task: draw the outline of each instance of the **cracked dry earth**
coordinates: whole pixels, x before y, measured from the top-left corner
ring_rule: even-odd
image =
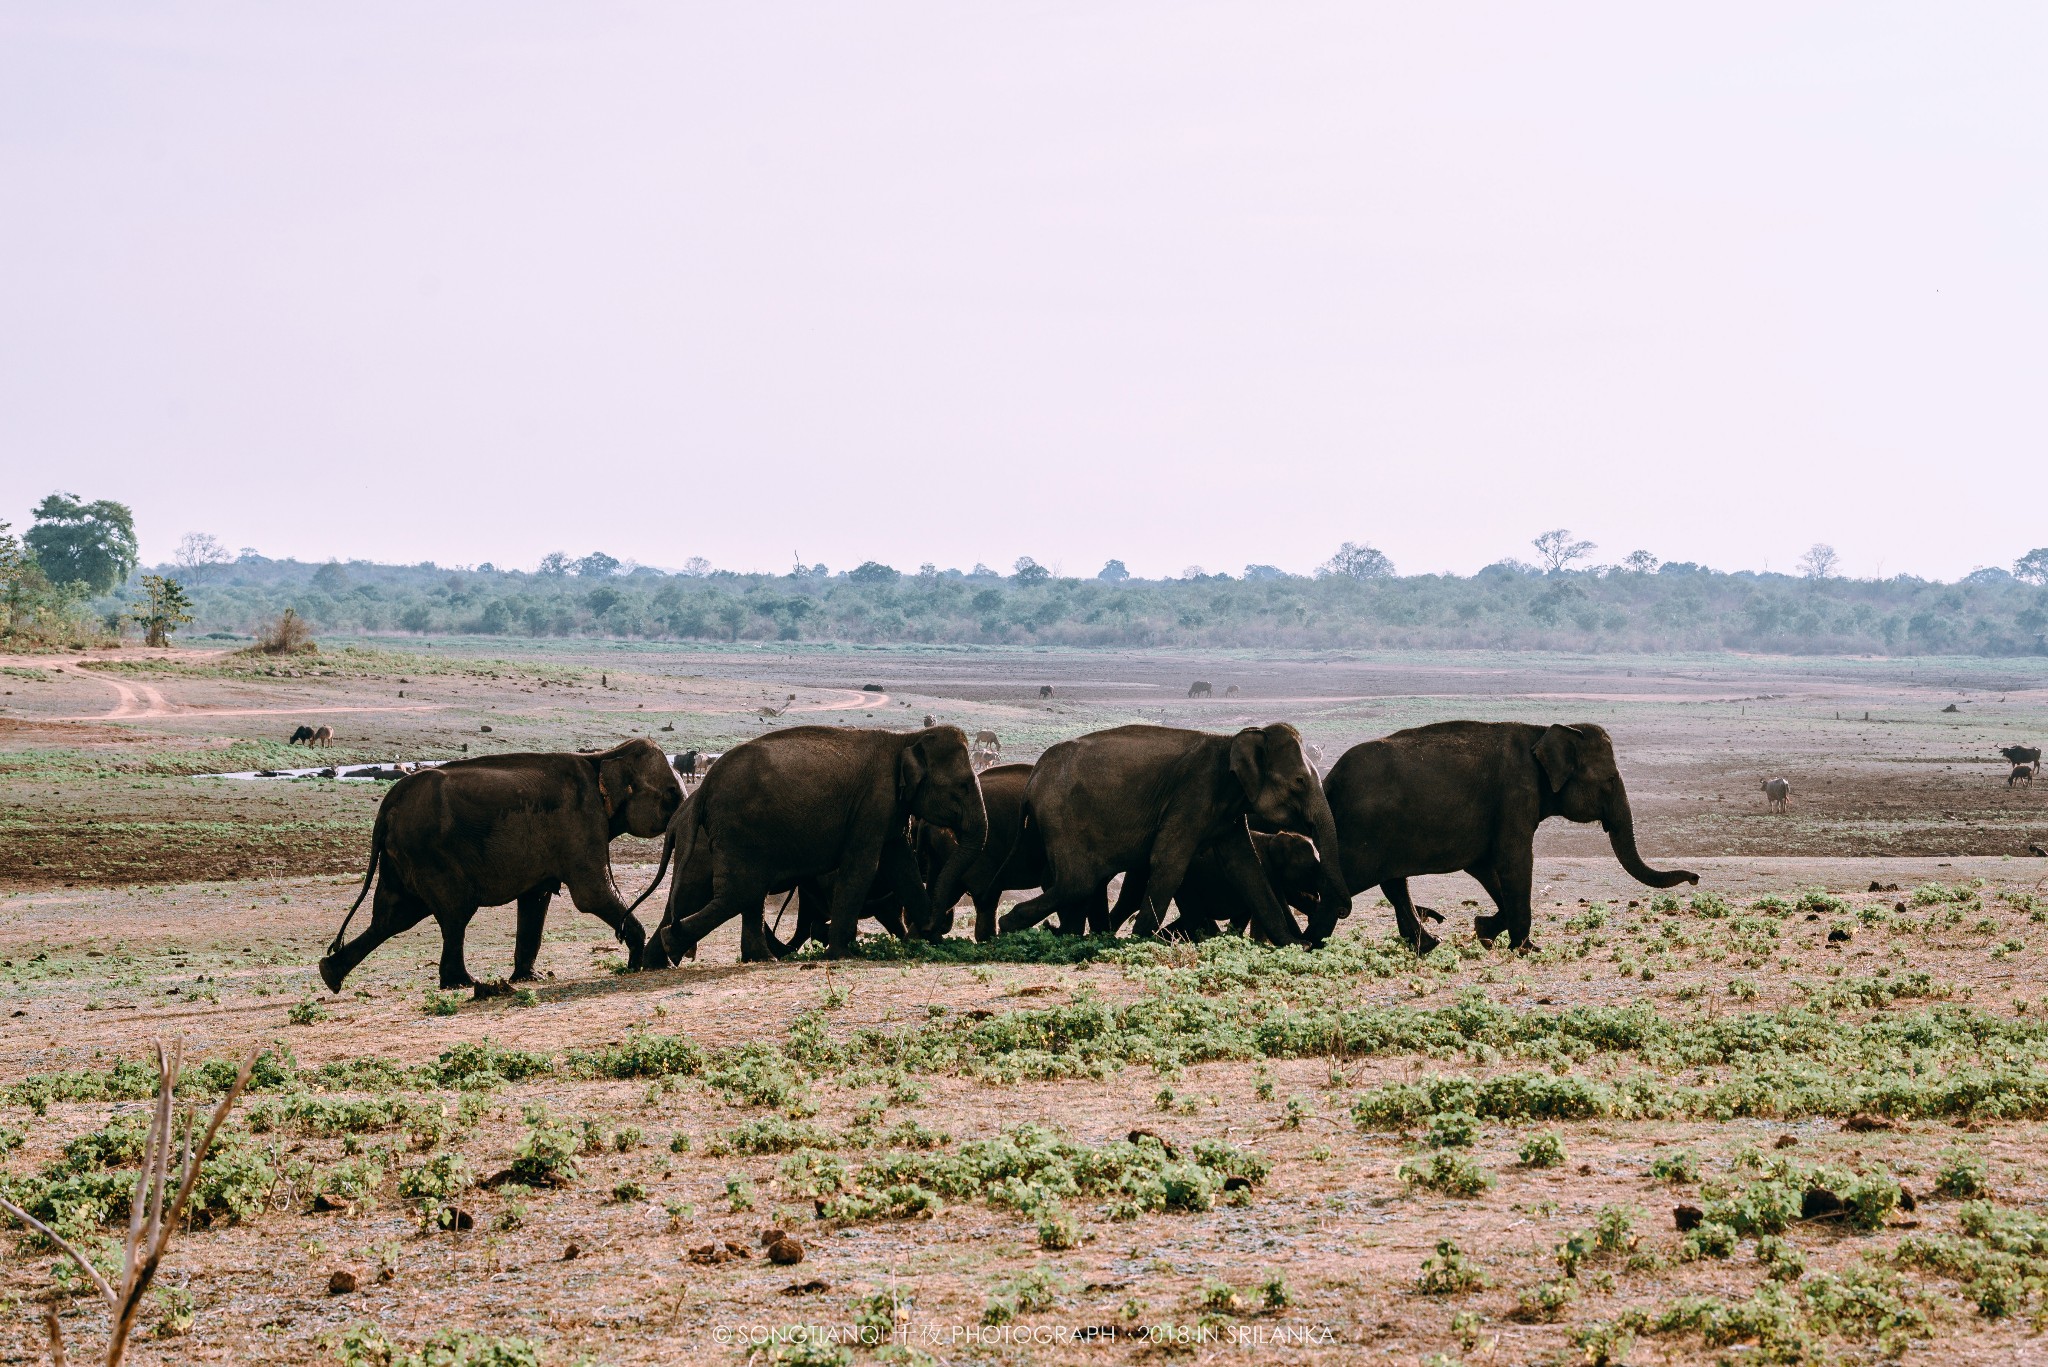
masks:
[[[234,1123],[207,1221],[176,1240],[131,1362],[331,1362],[417,1352],[436,1332],[466,1330],[473,1361],[540,1361],[1393,1362],[2036,1361],[2048,1263],[2041,1157],[2048,1106],[2048,863],[1957,848],[1882,855],[1827,809],[1781,823],[1818,854],[1758,855],[1762,817],[1687,813],[1695,777],[1826,749],[1825,698],[1707,763],[1710,722],[1673,704],[1608,704],[1656,863],[1695,868],[1701,884],[1668,901],[1630,883],[1584,831],[1543,833],[1535,953],[1482,949],[1470,936],[1469,879],[1417,879],[1417,898],[1446,912],[1446,946],[1422,963],[1384,940],[1385,904],[1361,895],[1339,942],[1317,956],[1244,945],[1081,947],[1039,938],[907,960],[877,941],[856,961],[741,965],[729,930],[680,969],[623,976],[604,928],[558,903],[531,995],[475,1000],[432,993],[436,937],[417,929],[370,958],[338,997],[320,991],[312,967],[357,884],[346,864],[291,871],[280,857],[226,879],[48,878],[15,866],[0,900],[0,1135],[8,1192],[103,1240],[92,1191],[119,1187],[119,1139],[146,1104],[121,1064],[174,1037],[199,1060],[270,1051]],[[55,1295],[77,1361],[102,1341],[103,1313],[52,1276],[53,1253],[13,1229],[0,1236],[0,1361],[41,1361],[40,1305]],[[62,769],[43,740],[6,752],[62,806],[180,777]],[[1319,704],[1325,733],[1537,703],[1404,699]],[[1017,712],[1015,728],[1109,724],[1110,703],[1043,716],[934,677],[898,695]],[[748,690],[705,676],[700,736],[743,734]],[[510,910],[481,914],[469,938],[472,969],[500,973],[511,960]],[[1871,764],[1967,752],[1939,723]],[[772,1226],[794,1236],[801,1262],[770,1262],[760,1238]],[[142,746],[241,737],[218,719]],[[641,887],[652,864],[621,852],[621,886]],[[319,785],[288,784],[261,797],[319,801]],[[1800,1218],[1823,1191],[1853,1207]],[[1907,818],[1935,830],[1940,807],[1921,802]]]

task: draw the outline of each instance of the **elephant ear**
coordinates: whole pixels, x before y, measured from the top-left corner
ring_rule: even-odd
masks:
[[[1581,766],[1580,743],[1583,737],[1576,728],[1554,723],[1546,729],[1535,745],[1533,752],[1554,793],[1579,774]]]
[[[921,741],[909,745],[902,751],[898,767],[898,802],[908,804],[925,779],[930,764]]]
[[[1248,801],[1256,798],[1264,779],[1266,734],[1262,728],[1248,728],[1241,731],[1233,738],[1229,753],[1230,769],[1240,784]]]
[[[631,798],[635,788],[635,776],[632,764],[622,758],[601,755],[594,757],[599,791],[605,816],[608,821]]]

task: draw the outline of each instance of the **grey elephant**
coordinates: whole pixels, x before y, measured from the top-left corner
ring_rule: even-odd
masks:
[[[1117,727],[1056,744],[1038,760],[1025,792],[1026,820],[1038,828],[1046,865],[1044,891],[1000,918],[1004,932],[1032,926],[1056,913],[1095,915],[1110,877],[1141,870],[1147,882],[1137,924],[1140,933],[1155,933],[1198,852],[1209,846],[1228,878],[1247,890],[1258,926],[1277,944],[1299,942],[1300,932],[1261,874],[1246,822],[1310,834],[1325,867],[1324,908],[1333,920],[1350,910],[1338,866],[1338,833],[1320,782],[1303,755],[1299,735],[1290,724],[1278,723],[1225,735],[1150,725]]]
[[[686,958],[709,930],[740,915],[742,959],[759,962],[772,958],[761,907],[770,890],[830,877],[827,952],[839,956],[851,949],[859,917],[886,863],[892,882],[915,881],[915,863],[902,836],[911,817],[955,831],[959,847],[939,880],[958,886],[959,872],[984,847],[987,817],[962,730],[943,725],[908,733],[824,726],[791,727],[747,742],[723,754],[676,814],[664,850],[664,863],[672,852],[677,870],[659,933],[660,963]]]
[[[1405,730],[1352,747],[1332,767],[1326,789],[1339,834],[1344,884],[1356,892],[1377,885],[1395,909],[1398,933],[1421,954],[1438,943],[1422,926],[1408,893],[1408,877],[1462,871],[1477,879],[1498,908],[1475,923],[1480,938],[1490,941],[1505,932],[1517,949],[1528,941],[1532,917],[1533,837],[1538,824],[1552,817],[1603,824],[1621,866],[1636,880],[1658,889],[1699,880],[1686,870],[1661,871],[1645,865],[1636,848],[1633,817],[1609,736],[1598,724],[1552,725],[1451,721]],[[1314,919],[1327,926],[1326,911]]]

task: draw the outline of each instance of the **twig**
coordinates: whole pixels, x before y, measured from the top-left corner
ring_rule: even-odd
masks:
[[[66,1358],[60,1323],[57,1310],[54,1305],[46,1305],[44,1314],[45,1324],[53,1367],[66,1367]]]

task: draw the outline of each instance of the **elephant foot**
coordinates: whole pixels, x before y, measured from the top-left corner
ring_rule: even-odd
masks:
[[[1490,948],[1495,940],[1508,929],[1505,917],[1497,915],[1474,918],[1474,926],[1475,934],[1482,944]]]
[[[331,994],[339,994],[346,976],[332,955],[320,959],[318,966],[319,976]]]
[[[455,975],[444,973],[440,976],[439,985],[440,989],[446,991],[476,987],[476,982],[465,970]]]
[[[539,981],[538,976],[530,969],[522,970],[516,969],[506,981],[514,985]]]

